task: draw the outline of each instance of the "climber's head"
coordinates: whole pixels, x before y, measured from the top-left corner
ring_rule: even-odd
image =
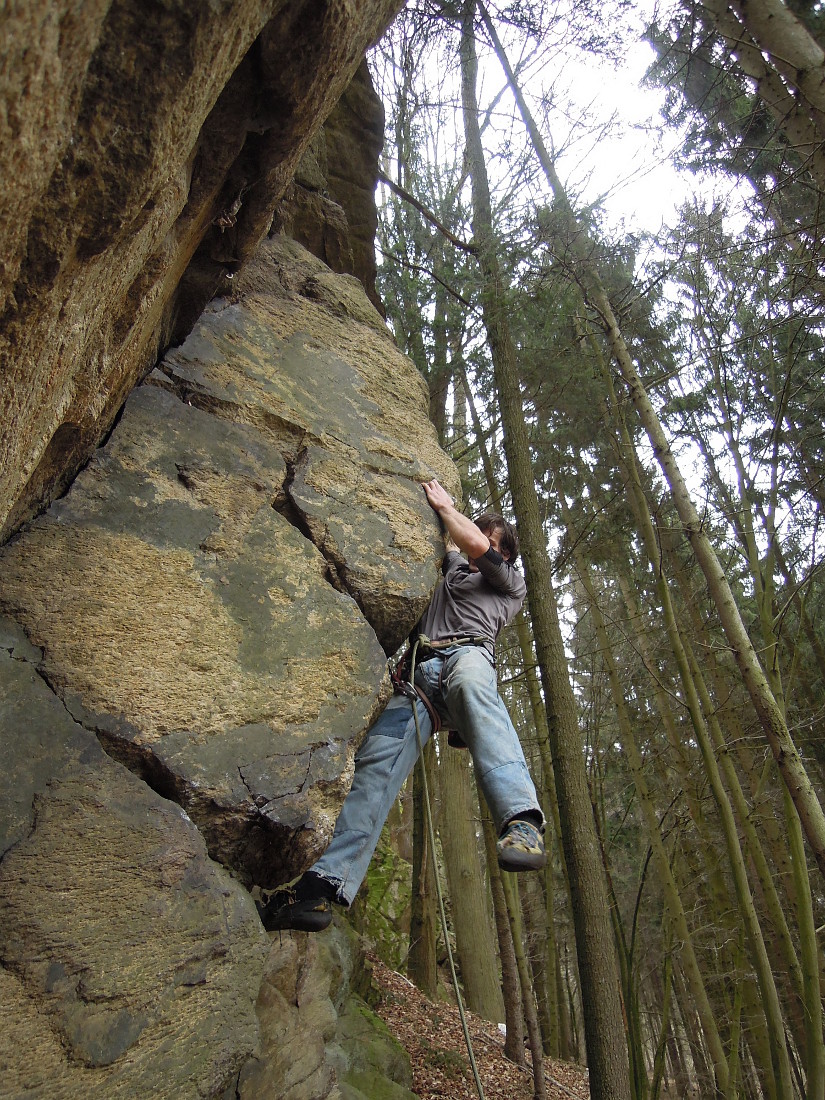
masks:
[[[518,556],[519,550],[518,536],[514,526],[497,513],[489,512],[480,516],[474,520],[476,526],[491,540],[491,546],[501,554],[507,561],[514,563]]]

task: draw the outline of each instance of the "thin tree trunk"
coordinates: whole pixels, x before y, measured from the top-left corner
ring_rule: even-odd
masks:
[[[470,783],[469,754],[447,747],[446,736],[441,743],[441,757],[438,770],[441,792],[441,824],[440,833],[447,879],[452,904],[451,909],[457,951],[467,1007],[486,1019],[496,1022],[504,1021],[504,1008],[498,972],[498,961],[493,930],[487,906],[487,893],[479,861],[475,829],[476,814],[475,799]]]
[[[628,1059],[615,951],[608,913],[608,899],[589,800],[581,739],[577,726],[575,701],[568,675],[544,534],[541,524],[515,363],[515,351],[507,323],[493,230],[489,189],[479,128],[476,95],[476,61],[473,20],[474,3],[465,5],[461,35],[462,85],[466,146],[473,193],[473,226],[483,278],[482,309],[494,366],[494,374],[501,408],[504,439],[514,509],[518,517],[531,610],[546,702],[560,808],[567,867],[570,874],[591,1092],[595,1100],[630,1100]]]
[[[722,625],[784,780],[792,797],[820,870],[825,876],[825,815],[790,734],[782,711],[772,691],[741,617],[728,581],[694,505],[653,406],[636,371],[604,291],[598,288],[593,296],[595,306],[603,319],[614,354],[667,482],[686,534],[705,577]]]
[[[680,674],[683,689],[705,768],[720,816],[742,921],[745,925],[767,1017],[772,1056],[783,1099],[791,1100],[793,1093],[781,1011],[773,977],[749,886],[733,813],[722,782],[703,713],[695,679],[692,675],[685,645],[678,628],[667,582],[662,571],[658,546],[626,429],[621,425],[622,439],[631,497],[640,530],[657,579],[657,588],[661,601],[665,624]],[[726,1093],[728,1082],[727,1064],[720,1061],[721,1050],[710,1048],[721,1092]]]
[[[562,513],[574,551],[578,574],[588,598],[591,617],[610,686],[613,704],[617,715],[622,746],[630,769],[646,828],[647,840],[651,847],[660,883],[663,889],[665,909],[680,946],[680,964],[685,975],[714,1062],[717,1066],[726,1059],[723,1046],[698,964],[680,895],[671,871],[670,860],[661,837],[657,815],[646,777],[644,762],[637,746],[632,722],[624,697],[624,692],[590,574],[588,563],[584,559],[566,502],[560,497]],[[723,1073],[719,1086],[724,1087]]]
[[[548,950],[548,928],[552,927],[548,921],[544,894],[535,875],[521,875],[518,881],[520,899],[527,935],[528,956],[537,1003],[544,1052],[552,1057],[558,1057],[558,1033],[557,1004],[555,986],[555,959]]]
[[[784,962],[793,1000],[788,1013],[796,1043],[806,1059],[809,1096],[821,1097],[823,1092],[823,1047],[819,963],[814,926],[812,902],[805,864],[804,847],[797,817],[788,798],[787,788],[781,782],[794,885],[794,896],[802,900],[795,906],[800,930],[800,958],[796,952],[779,895],[736,773],[711,699],[694,654],[688,646],[688,653],[719,761],[724,773],[754,867],[760,884],[779,958]]]
[[[524,1065],[524,1023],[519,990],[519,977],[501,873],[497,863],[495,831],[487,807],[481,806],[482,826],[487,857],[502,970],[502,989],[504,1001],[506,1031],[504,1053],[508,1059],[519,1065]]]
[[[436,951],[437,931],[436,894],[433,870],[434,859],[430,851],[424,804],[424,790],[420,772],[421,767],[427,767],[427,781],[431,792],[435,790],[434,775],[434,739],[430,739],[413,773],[413,859],[410,943],[407,967],[408,977],[432,1000],[437,999],[437,968]]]
[[[516,917],[519,907],[518,891],[512,875],[503,879],[509,914],[522,995],[522,1003],[526,1022],[531,1053],[535,1100],[546,1100],[546,1091],[544,1071],[543,1049],[534,996],[521,936]]]
[[[661,980],[661,1007],[659,1012],[660,1026],[659,1038],[656,1044],[651,1076],[650,1093],[650,1100],[658,1100],[664,1080],[666,1055],[671,1031],[672,964],[672,958],[670,952],[670,936],[668,935],[665,944],[665,952],[663,972]]]

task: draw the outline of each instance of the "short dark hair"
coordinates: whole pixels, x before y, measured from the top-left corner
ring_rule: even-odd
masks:
[[[499,514],[492,512],[486,512],[474,520],[476,526],[485,534],[497,531],[501,531],[500,542],[501,549],[507,553],[509,562],[514,563],[519,555],[519,541],[516,527]]]

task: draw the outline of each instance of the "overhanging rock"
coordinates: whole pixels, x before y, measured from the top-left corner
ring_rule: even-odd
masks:
[[[41,506],[63,492],[109,428],[130,390],[164,349],[187,333],[205,305],[249,257],[266,234],[304,153],[355,73],[369,45],[378,39],[401,4],[396,0],[165,0],[161,3],[129,0],[34,0],[3,8],[3,62],[0,71],[0,173],[7,184],[0,192],[0,424],[0,539],[5,539]],[[344,195],[338,183],[326,184],[352,214],[365,210],[362,201],[351,201],[350,179]],[[368,227],[352,223],[361,257],[373,246]],[[341,216],[333,237],[349,253],[341,206],[326,211]],[[370,155],[350,138],[344,159],[358,161]],[[361,81],[358,106],[373,115]],[[359,178],[354,164],[344,174]],[[355,271],[369,272],[356,258]]]

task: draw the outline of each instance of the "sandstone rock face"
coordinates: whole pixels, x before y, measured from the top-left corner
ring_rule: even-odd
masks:
[[[275,1097],[361,1100],[377,1092],[408,1098],[404,1060],[364,1004],[348,1000],[354,964],[334,936],[293,956],[281,954],[290,940],[264,934],[245,886],[274,886],[293,877],[324,849],[351,777],[355,747],[386,692],[385,656],[414,624],[430,596],[444,542],[419,481],[435,475],[454,488],[457,480],[426,418],[427,386],[393,343],[357,280],[336,275],[293,241],[268,239],[232,283],[232,296],[214,301],[186,340],[132,393],[114,430],[65,495],[0,549],[0,956],[0,1097]]]
[[[257,1008],[261,1034],[260,1053],[242,1068],[234,1095],[241,1100],[312,1100],[329,1095],[342,1100],[415,1100],[410,1088],[412,1077],[408,1056],[362,999],[362,960],[356,936],[340,921],[323,936],[311,937],[288,933],[273,937],[273,947],[265,968]]]
[[[0,735],[3,745],[4,795],[0,808],[0,993],[4,1025],[0,1030],[0,1097],[32,1096],[52,1100],[82,1097],[197,1097],[218,1095],[258,1046],[255,996],[268,946],[248,894],[207,856],[203,839],[179,807],[165,800],[102,751],[94,736],[74,722],[34,670],[37,656],[15,625],[0,619]]]
[[[265,234],[305,149],[349,82],[370,42],[376,39],[400,5],[397,0],[292,0],[217,0],[213,2],[122,0],[32,0],[2,13],[3,52],[0,68],[0,173],[7,184],[0,195],[0,501],[0,537],[15,529],[39,504],[62,491],[109,427],[134,383],[150,369],[160,349],[187,332],[220,283],[248,257]]]
[[[363,65],[339,107],[334,106],[400,0],[148,0],[37,0],[3,10],[0,69],[0,311],[0,948],[0,1098],[254,1098],[356,1100],[411,1096],[405,1059],[355,993],[359,962],[342,927],[313,945],[264,935],[247,887],[278,885],[303,869],[324,847],[351,777],[355,747],[387,690],[384,659],[416,621],[434,584],[443,543],[418,483],[433,474],[454,489],[457,480],[426,419],[426,386],[388,338],[374,293],[373,188],[383,119]],[[330,266],[275,232],[283,226]]]
[[[451,473],[425,417],[426,391],[423,380],[395,348],[358,282],[330,271],[286,237],[266,242],[235,283],[233,298],[215,301],[191,334],[132,395],[112,436],[77,479],[68,494],[6,546],[0,558],[0,605],[44,652],[37,667],[79,724],[96,731],[109,752],[186,810],[202,831],[212,855],[251,883],[272,886],[291,877],[324,849],[351,776],[354,747],[382,701],[385,654],[397,646],[421,614],[435,582],[441,535],[419,483],[435,473],[449,482]]]
[[[298,167],[294,179],[276,213],[275,224],[327,264],[334,272],[354,274],[364,286],[371,301],[383,313],[383,306],[376,292],[375,241],[377,218],[374,195],[379,157],[383,146],[384,126],[383,107],[374,90],[367,66],[364,61],[322,128],[313,140]]]

